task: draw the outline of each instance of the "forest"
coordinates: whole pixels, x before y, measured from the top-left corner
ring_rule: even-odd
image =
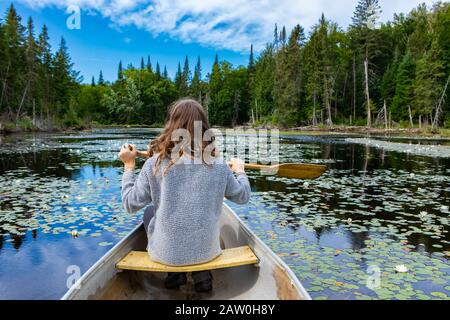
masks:
[[[97,76],[86,82],[74,68],[66,42],[62,37],[58,48],[52,49],[50,43],[46,25],[37,33],[31,16],[24,25],[12,3],[0,23],[0,130],[5,131],[21,128],[27,130],[43,130],[71,128],[83,128],[98,125],[117,124],[162,126],[166,117],[167,107],[175,100],[182,97],[193,97],[204,105],[212,125],[229,127],[238,125],[273,126],[284,128],[345,125],[375,127],[431,127],[450,127],[450,102],[448,98],[450,75],[450,2],[439,2],[428,8],[424,3],[407,14],[396,14],[390,22],[380,23],[381,8],[377,0],[360,0],[354,12],[351,25],[345,29],[322,15],[310,30],[305,30],[300,24],[289,30],[279,24],[274,26],[273,39],[269,39],[265,48],[257,56],[249,43],[249,60],[247,66],[233,66],[216,55],[212,70],[202,70],[201,57],[194,61],[193,71],[187,56],[180,62],[173,78],[168,75],[167,68],[151,61],[149,57],[143,57],[139,65],[118,63],[117,78],[113,83],[105,81],[100,69]]]

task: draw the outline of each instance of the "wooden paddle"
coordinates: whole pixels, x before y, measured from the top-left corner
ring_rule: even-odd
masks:
[[[323,175],[323,173],[327,170],[327,166],[314,164],[295,163],[287,164],[279,164],[270,166],[266,165],[252,164],[245,164],[245,168],[249,170],[257,170],[266,172],[269,174],[275,174],[280,177],[292,178],[299,179],[316,179]],[[144,158],[148,158],[148,153],[137,150],[137,156]]]

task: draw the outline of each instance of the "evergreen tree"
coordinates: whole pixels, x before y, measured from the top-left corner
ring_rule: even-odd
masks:
[[[414,115],[420,115],[429,118],[429,115],[433,113],[434,109],[438,104],[438,102],[444,89],[444,85],[446,80],[445,67],[443,61],[439,57],[439,52],[436,44],[434,44],[432,49],[429,50],[422,58],[417,61],[416,72],[416,77],[413,84],[414,89],[413,111]]]
[[[141,70],[145,70],[144,58],[142,57],[141,56],[141,61],[140,68]]]
[[[255,64],[253,52],[253,44],[251,44],[250,55],[249,59],[248,70],[250,74],[253,73],[254,69],[254,64]]]
[[[391,109],[392,110],[392,114],[395,119],[404,120],[408,119],[408,105],[410,107],[413,96],[413,81],[415,77],[415,62],[411,54],[407,53],[403,58],[398,68],[396,80],[395,96],[394,96]]]
[[[181,97],[182,95],[181,89],[182,87],[182,83],[183,79],[182,78],[182,74],[180,62],[179,61],[177,71],[175,75],[174,83],[178,93],[178,97]]]
[[[295,115],[299,108],[302,91],[301,54],[303,43],[305,39],[303,28],[299,25],[296,25],[292,31],[287,44],[284,44],[282,49],[277,53],[276,60],[276,75],[274,87],[274,92],[276,107],[277,122],[283,127],[288,127],[296,123]]]
[[[95,78],[93,75],[91,81],[91,86],[94,86],[92,87],[96,86]]]
[[[163,77],[164,79],[168,79],[169,78],[167,70],[166,65],[164,66]]]
[[[100,71],[98,81],[98,85],[105,85],[103,74],[101,69]]]
[[[50,105],[52,101],[52,89],[53,89],[51,81],[52,71],[52,60],[51,47],[49,43],[48,29],[44,24],[42,30],[38,38],[38,45],[37,50],[38,56],[40,63],[38,67],[38,82],[41,93],[39,104],[41,119],[41,121],[44,114],[48,120],[50,117]]]
[[[21,23],[21,19],[18,15],[12,3],[8,10],[3,28],[5,36],[6,42],[5,54],[6,58],[3,63],[6,65],[4,76],[3,86],[4,88],[1,102],[7,105],[9,118],[13,113],[17,113],[21,107],[23,99],[22,98],[25,93],[26,95],[26,79],[22,76],[27,73],[23,61],[25,61],[25,52],[24,48],[25,36],[24,37],[25,29]]]
[[[156,66],[156,70],[155,72],[157,80],[160,80],[161,76],[161,74],[159,62],[157,62]]]
[[[54,57],[53,62],[53,84],[55,97],[56,109],[56,114],[62,117],[65,112],[64,107],[69,105],[70,98],[70,94],[76,82],[76,75],[72,69],[74,64],[71,61],[65,39],[61,38],[60,46]]]
[[[190,91],[191,95],[195,98],[201,103],[202,99],[202,94],[203,94],[202,90],[201,69],[201,64],[200,55],[197,60],[197,62],[195,66],[193,79],[192,79]]]
[[[181,96],[185,96],[188,95],[189,91],[189,87],[191,79],[191,74],[189,68],[189,66],[188,57],[186,56],[182,73],[180,87],[180,94]]]
[[[253,121],[258,121],[264,118],[268,119],[272,116],[274,101],[274,97],[275,67],[274,46],[268,45],[262,52],[255,64],[255,69],[251,91],[252,100],[250,101],[251,117]]]
[[[279,41],[278,28],[277,24],[275,24],[274,31],[274,40],[273,44],[276,50],[278,47]]]
[[[38,54],[37,45],[34,34],[34,27],[32,18],[30,17],[27,24],[27,35],[25,45],[25,50],[27,70],[27,78],[26,87],[24,91],[23,100],[27,104],[24,109],[29,111],[30,113],[34,113],[33,106],[35,106],[35,98],[38,92],[36,87],[38,79],[37,80]],[[17,113],[17,119],[20,115],[20,112]]]
[[[118,79],[119,81],[123,81],[124,77],[123,72],[122,61],[119,62],[118,73]]]

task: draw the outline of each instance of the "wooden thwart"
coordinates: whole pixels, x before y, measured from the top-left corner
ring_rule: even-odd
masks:
[[[122,270],[129,270],[155,272],[190,272],[228,268],[259,263],[259,260],[252,250],[249,246],[237,247],[239,248],[224,249],[221,255],[209,262],[202,264],[186,266],[169,266],[153,261],[148,253],[144,251],[132,251],[130,252],[116,264],[116,268]]]

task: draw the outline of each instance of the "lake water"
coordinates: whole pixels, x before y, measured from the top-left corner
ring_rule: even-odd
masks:
[[[450,159],[441,157],[416,156],[402,151],[388,151],[346,141],[344,136],[283,136],[280,148],[281,162],[310,162],[327,164],[329,169],[323,177],[312,182],[261,175],[257,172],[248,172],[253,191],[251,203],[246,206],[231,205],[253,231],[291,267],[314,299],[450,299],[450,241],[449,233]],[[84,272],[140,221],[142,214],[130,215],[121,210],[120,196],[121,164],[116,157],[122,143],[130,142],[145,150],[147,143],[159,133],[148,129],[105,129],[80,133],[23,135],[2,137],[0,147],[0,299],[59,299],[67,290],[67,280],[75,269]],[[396,272],[400,265],[407,267],[407,272]],[[75,229],[79,237],[71,236]],[[428,139],[424,144],[434,143]]]

